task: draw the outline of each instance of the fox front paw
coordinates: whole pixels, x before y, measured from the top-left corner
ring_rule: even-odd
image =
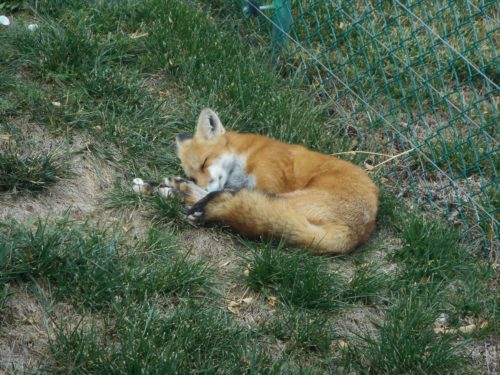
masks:
[[[198,186],[193,182],[189,180],[185,179],[181,177],[166,177],[164,183],[160,188],[161,189],[160,193],[164,196],[170,196],[175,195],[188,205],[193,206],[197,202],[205,197],[207,193],[206,191]]]
[[[161,184],[158,189],[158,194],[163,197],[168,198],[176,196],[177,197],[183,197],[187,194],[184,192],[172,187],[170,187],[164,184]]]
[[[166,198],[175,197],[189,206],[193,206],[197,202],[202,199],[207,195],[206,191],[191,181],[180,177],[167,177],[161,185],[156,182],[150,181],[145,181],[140,178],[134,178],[132,188],[135,193],[146,195],[151,195],[156,193]]]
[[[192,223],[196,224],[201,223],[205,221],[216,220],[217,215],[215,211],[217,211],[216,207],[221,207],[217,206],[233,196],[232,192],[224,191],[215,191],[210,193],[209,193],[202,199],[197,202],[188,210],[187,215],[188,220]]]
[[[150,181],[144,181],[140,178],[134,178],[132,188],[135,193],[145,195],[150,195],[152,194],[154,189],[158,184]]]

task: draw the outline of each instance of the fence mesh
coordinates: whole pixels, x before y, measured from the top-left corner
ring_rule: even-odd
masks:
[[[386,155],[365,154],[367,166],[379,163],[394,155],[398,157],[378,167],[398,195],[414,197],[424,208],[441,211],[447,218],[464,226],[466,235],[481,241],[484,247],[494,252],[499,240],[500,192],[498,184],[499,155],[500,33],[500,4],[496,1],[439,0],[379,1],[314,0],[276,1],[270,4],[244,0],[218,2],[243,20],[240,24],[244,33],[258,32],[264,42],[268,40],[282,73],[291,77],[303,79],[318,92],[318,100],[332,102],[330,113],[341,120],[353,142],[353,149],[382,153]]]

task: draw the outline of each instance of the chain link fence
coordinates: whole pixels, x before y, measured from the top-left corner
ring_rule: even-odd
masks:
[[[500,208],[499,170],[500,24],[500,5],[497,1],[439,0],[379,1],[359,0],[277,0],[266,2],[243,0],[211,2],[212,6],[219,6],[237,18],[241,34],[271,48],[274,60],[283,76],[303,80],[315,90],[318,100],[329,104],[330,115],[338,119],[352,140],[352,152],[345,154],[364,158],[366,167],[383,176],[384,184],[392,187],[397,196],[414,198],[423,208],[440,212],[451,221],[463,226],[465,236],[476,241],[491,254],[498,251]]]

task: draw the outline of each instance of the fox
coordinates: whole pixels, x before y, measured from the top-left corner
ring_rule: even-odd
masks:
[[[310,250],[317,254],[348,254],[365,242],[374,230],[379,203],[379,189],[361,167],[333,156],[313,151],[301,145],[287,144],[259,134],[226,131],[218,115],[212,109],[206,108],[200,113],[194,135],[181,134],[175,137],[177,152],[185,177],[167,177],[163,184],[144,182],[140,177],[133,180],[133,191],[144,194],[150,193],[156,188],[158,193],[166,197],[175,196],[187,206],[187,219],[194,224],[217,222],[228,226],[245,237],[262,238],[284,238],[289,245]]]

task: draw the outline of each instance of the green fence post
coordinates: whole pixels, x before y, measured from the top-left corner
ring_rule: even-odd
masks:
[[[288,48],[288,41],[287,34],[290,32],[292,24],[292,16],[290,0],[276,0],[272,3],[274,4],[273,25],[272,34],[273,48],[273,52],[276,57],[283,47]]]
[[[272,40],[273,60],[277,60],[278,55],[283,47],[288,48],[288,41],[287,34],[291,31],[292,21],[291,0],[274,0],[271,4],[265,5],[260,5],[260,0],[243,0],[243,13],[246,18],[253,16],[257,16],[267,10],[272,10],[273,12],[272,17],[264,16],[272,21]]]

